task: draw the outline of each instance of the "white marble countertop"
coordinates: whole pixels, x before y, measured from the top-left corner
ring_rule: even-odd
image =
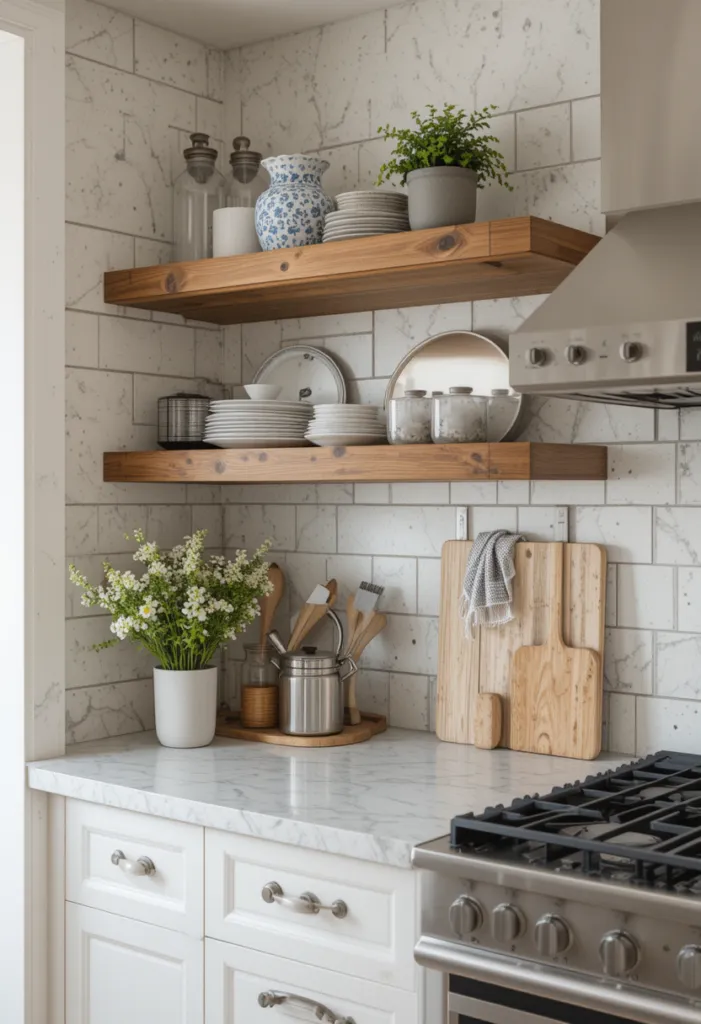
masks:
[[[590,762],[501,750],[490,751],[440,742],[433,734],[392,729],[364,744],[334,748],[300,748],[218,739],[208,748],[178,751],[159,746],[153,732],[74,746],[65,757],[29,764],[29,785],[33,788],[83,800],[372,861],[408,868],[412,846],[447,833],[452,816],[509,801],[615,767],[631,758],[611,754]]]

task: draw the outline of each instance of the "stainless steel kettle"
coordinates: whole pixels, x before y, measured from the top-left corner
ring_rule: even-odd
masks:
[[[280,655],[270,660],[279,670],[279,729],[287,735],[313,736],[333,735],[342,731],[344,722],[344,681],[357,672],[357,665],[350,656],[341,657],[343,642],[343,630],[337,615],[330,609],[328,613],[334,623],[337,634],[336,651],[319,650],[314,647],[304,647],[298,651],[286,651],[275,633],[267,634]]]

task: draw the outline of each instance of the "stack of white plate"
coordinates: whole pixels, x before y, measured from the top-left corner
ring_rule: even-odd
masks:
[[[239,400],[219,400],[210,402],[210,414],[207,419],[204,439],[207,443],[223,448],[293,447],[306,445],[305,435],[314,410],[313,406],[300,402],[243,399]]]
[[[319,446],[354,445],[372,445],[386,443],[386,429],[381,415],[382,411],[379,407],[341,404],[321,404],[314,407],[314,417],[305,436],[307,440]]]
[[[378,189],[345,193],[336,196],[337,210],[326,215],[323,241],[332,241],[371,236],[380,234],[402,232],[410,230],[408,215],[407,197],[404,193]]]

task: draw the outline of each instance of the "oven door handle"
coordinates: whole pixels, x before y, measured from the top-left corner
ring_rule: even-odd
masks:
[[[641,1024],[700,1024],[701,1002],[683,1002],[671,995],[667,998],[659,998],[632,986],[587,978],[577,973],[473,947],[458,944],[433,936],[422,936],[415,948],[415,959],[421,966],[543,998],[549,999],[603,1013],[618,1015],[625,1021],[633,1021]]]

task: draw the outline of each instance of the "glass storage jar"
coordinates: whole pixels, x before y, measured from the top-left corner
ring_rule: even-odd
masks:
[[[233,141],[233,151],[230,157],[231,173],[227,180],[227,195],[226,206],[231,207],[242,207],[254,209],[258,198],[267,187],[267,176],[261,168],[262,153],[252,151],[250,139],[243,136],[238,136]]]
[[[209,136],[203,133],[193,133],[190,137],[193,145],[184,150],[186,167],[176,180],[174,187],[174,223],[175,261],[196,260],[211,257],[213,253],[212,224],[214,211],[224,206],[226,202],[226,180],[216,167],[217,151],[209,145]]]
[[[468,387],[454,387],[449,389],[448,395],[435,396],[432,400],[431,436],[434,443],[476,443],[485,442],[487,438],[487,398],[473,395],[473,389]]]
[[[244,644],[245,659],[242,669],[241,722],[243,727],[256,729],[273,728],[277,726],[279,698],[278,672],[270,660],[274,652],[270,644]]]
[[[488,400],[487,419],[487,429],[488,439],[493,442],[499,442],[505,437],[514,425],[520,406],[521,399],[519,395],[514,394],[508,389],[493,389]]]
[[[388,439],[391,444],[418,444],[431,443],[431,398],[427,397],[425,390],[405,390],[404,398],[391,398],[388,404]]]

